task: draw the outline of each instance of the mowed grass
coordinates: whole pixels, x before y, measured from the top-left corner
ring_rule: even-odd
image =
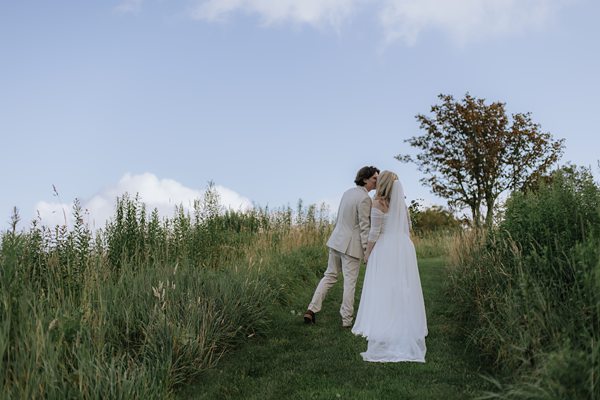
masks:
[[[329,293],[315,325],[305,325],[301,317],[317,283],[307,286],[303,296],[293,300],[287,308],[276,310],[273,315],[272,328],[269,334],[250,342],[220,361],[217,367],[201,375],[199,382],[180,392],[179,397],[183,399],[416,399],[470,399],[488,389],[479,369],[479,360],[473,350],[466,346],[457,324],[453,321],[444,289],[447,274],[444,267],[444,260],[440,257],[419,259],[419,264],[427,311],[429,332],[427,343],[428,349],[425,364],[411,363],[365,363],[359,354],[366,349],[366,339],[354,336],[348,329],[342,328],[338,311],[341,299],[342,283],[338,282]],[[364,274],[364,265],[357,285],[356,302],[358,306]]]

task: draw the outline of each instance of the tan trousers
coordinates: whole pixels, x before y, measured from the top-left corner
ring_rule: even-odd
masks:
[[[311,302],[307,308],[316,313],[321,310],[323,301],[328,291],[337,281],[339,272],[342,272],[344,283],[343,298],[340,310],[343,326],[351,326],[353,318],[355,290],[356,283],[359,272],[360,263],[360,259],[352,257],[348,255],[329,248],[329,257],[327,270],[325,271],[324,276],[319,283],[316,289]]]

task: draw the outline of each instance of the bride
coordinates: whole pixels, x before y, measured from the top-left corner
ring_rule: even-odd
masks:
[[[414,246],[409,235],[410,222],[403,189],[396,173],[385,171],[379,175],[374,203],[371,212],[371,225],[365,257],[367,266],[357,318],[352,330],[353,334],[365,336],[368,341],[367,351],[361,354],[365,361],[378,362],[398,362],[402,361],[425,362],[427,327],[424,303]]]

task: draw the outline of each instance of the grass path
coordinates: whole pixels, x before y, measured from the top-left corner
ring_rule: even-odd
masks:
[[[419,260],[428,319],[428,329],[426,363],[365,363],[359,354],[366,349],[366,341],[342,328],[338,311],[341,299],[342,282],[338,282],[329,293],[316,325],[305,325],[301,316],[317,283],[306,288],[305,295],[286,309],[277,311],[273,316],[273,327],[270,334],[256,339],[225,357],[217,367],[203,374],[198,382],[178,394],[183,399],[420,399],[471,399],[487,387],[479,375],[477,358],[466,349],[451,318],[443,288],[446,275],[441,257]],[[360,294],[364,271],[363,266],[357,289],[357,305]]]

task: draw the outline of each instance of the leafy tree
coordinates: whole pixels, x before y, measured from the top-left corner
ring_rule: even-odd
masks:
[[[420,114],[416,117],[425,133],[406,140],[411,146],[420,150],[416,157],[405,155],[395,156],[399,161],[415,163],[426,176],[420,181],[431,188],[432,192],[448,200],[449,205],[461,208],[468,207],[471,212],[474,224],[480,227],[484,209],[486,226],[492,225],[494,210],[498,197],[507,190],[523,189],[532,185],[549,171],[562,155],[565,139],[554,140],[550,133],[542,132],[540,125],[533,122],[530,113],[519,113],[507,116],[504,103],[497,102],[487,105],[484,100],[473,97],[467,93],[462,101],[457,101],[450,95],[439,94],[440,104],[431,107],[432,117]]]

